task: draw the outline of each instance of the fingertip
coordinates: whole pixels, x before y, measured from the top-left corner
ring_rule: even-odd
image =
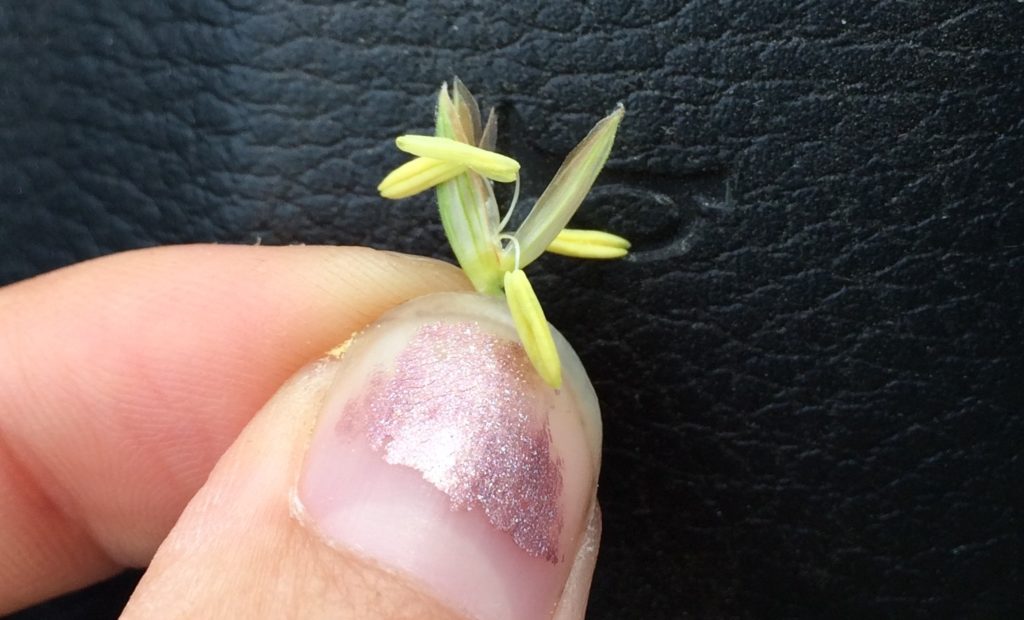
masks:
[[[602,530],[602,518],[600,508],[595,496],[592,506],[587,525],[583,535],[564,589],[552,620],[583,620],[586,614],[594,572],[598,556]]]
[[[446,295],[418,299],[389,313],[356,338],[344,355],[316,362],[288,381],[249,424],[223,457],[164,542],[124,614],[125,618],[196,617],[331,617],[449,619],[458,618],[580,620],[584,615],[600,537],[600,515],[594,498],[597,471],[579,408],[587,406],[571,388],[557,393],[533,373],[501,304],[478,295]]]
[[[438,294],[415,300],[389,312],[355,339],[344,355],[311,439],[296,494],[304,522],[327,543],[394,570],[446,605],[470,617],[513,620],[550,617],[562,596],[589,527],[599,466],[599,434],[587,431],[588,419],[600,424],[595,400],[582,397],[593,391],[582,369],[570,368],[562,390],[549,387],[526,358],[505,303],[482,295]],[[576,579],[567,609],[585,606],[584,573],[593,572],[594,542]],[[565,357],[570,366],[578,363],[574,355]]]

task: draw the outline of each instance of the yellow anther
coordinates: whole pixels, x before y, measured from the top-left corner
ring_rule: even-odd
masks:
[[[524,272],[518,269],[504,274],[504,283],[507,302],[518,333],[528,357],[535,368],[546,383],[555,388],[559,388],[562,382],[560,361],[550,328],[536,295]]]
[[[467,170],[466,166],[460,164],[423,157],[418,157],[394,170],[382,180],[377,189],[384,198],[397,199],[407,197],[428,189],[461,174]]]
[[[572,257],[594,259],[611,259],[623,257],[627,254],[630,244],[626,239],[610,233],[595,230],[563,229],[549,245],[547,251],[553,253]]]
[[[414,155],[454,163],[467,167],[484,176],[499,182],[513,182],[518,176],[520,165],[515,159],[455,140],[443,137],[411,135],[397,137],[396,142],[399,149]]]

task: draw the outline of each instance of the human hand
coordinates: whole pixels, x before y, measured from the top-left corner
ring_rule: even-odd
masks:
[[[392,486],[380,471],[362,493],[382,505],[381,523],[397,524],[394,540],[419,540],[414,545],[380,546],[380,534],[342,529],[333,518],[331,494],[306,467],[311,431],[316,455],[316,420],[346,387],[334,379],[342,363],[331,357],[305,366],[274,394],[290,375],[397,304],[433,292],[470,290],[459,270],[436,261],[357,248],[189,246],[132,252],[96,260],[0,289],[0,539],[0,614],[108,577],[127,566],[150,565],[124,617],[240,617],[447,618],[464,611],[484,617],[537,617],[531,610],[557,608],[556,619],[583,617],[600,529],[594,499],[598,450],[579,424],[550,432],[553,454],[594,462],[593,476],[560,478],[559,515],[589,515],[561,523],[554,563],[532,556],[478,511],[429,512],[424,493],[437,492],[419,476]],[[378,470],[407,470],[380,460]],[[563,409],[579,401],[552,400]],[[576,410],[561,419],[587,418]]]

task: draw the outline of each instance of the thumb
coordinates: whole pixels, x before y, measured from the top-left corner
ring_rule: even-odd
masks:
[[[309,366],[289,381],[240,434],[165,540],[125,611],[124,618],[202,617],[471,618],[489,619],[583,618],[600,531],[595,493],[600,460],[601,427],[596,398],[579,360],[561,337],[555,336],[565,368],[565,383],[559,391],[548,387],[529,364],[503,303],[474,294],[443,293],[418,299],[396,308],[346,345],[344,353]]]

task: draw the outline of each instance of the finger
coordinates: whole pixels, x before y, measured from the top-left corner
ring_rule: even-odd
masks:
[[[439,262],[358,248],[185,246],[128,253],[89,262],[0,289],[0,497],[0,614],[99,579],[126,565],[144,565],[236,434],[289,374],[397,303],[432,291],[467,287],[459,271]]]
[[[602,529],[601,511],[595,500],[591,510],[586,528],[566,584],[555,612],[553,620],[579,620],[585,617],[593,576],[597,561]]]
[[[517,339],[515,327],[501,301],[476,295],[444,294],[417,300],[394,310],[352,342],[340,360],[317,363],[291,380],[249,425],[223,458],[160,548],[125,612],[124,618],[229,617],[434,618],[466,617],[499,620],[551,618],[557,608],[560,620],[582,617],[596,546],[598,518],[593,510],[600,448],[600,421],[593,392],[579,362],[558,336],[567,370],[563,390],[553,390],[536,374]]]

